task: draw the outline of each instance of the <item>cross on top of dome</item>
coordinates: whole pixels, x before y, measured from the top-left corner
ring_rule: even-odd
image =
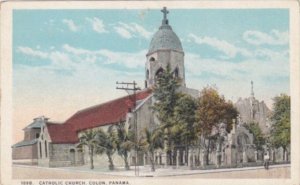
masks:
[[[168,22],[167,15],[169,12],[166,7],[162,7],[164,8],[160,11],[162,12],[164,17],[163,18],[162,25],[168,25]]]

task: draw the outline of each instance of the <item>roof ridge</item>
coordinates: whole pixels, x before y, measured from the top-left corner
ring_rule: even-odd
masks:
[[[83,112],[90,110],[94,108],[100,107],[106,104],[108,104],[112,102],[113,102],[129,97],[133,95],[134,94],[124,96],[114,99],[108,101],[95,105],[79,110],[75,113],[63,123],[66,123],[76,115]],[[139,94],[144,92],[151,91],[151,89],[150,88],[146,88],[144,89],[139,91],[135,94]]]

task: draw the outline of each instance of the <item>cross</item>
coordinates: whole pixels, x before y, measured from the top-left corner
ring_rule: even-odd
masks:
[[[167,18],[167,15],[169,12],[166,7],[162,7],[164,8],[160,11],[164,14],[164,20],[168,19]]]

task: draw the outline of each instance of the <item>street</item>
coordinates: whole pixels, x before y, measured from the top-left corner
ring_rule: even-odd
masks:
[[[146,169],[141,169],[140,175],[149,178],[149,176],[155,176],[154,178],[207,178],[272,178],[290,178],[290,166],[278,166],[274,167],[271,167],[268,171],[260,167],[256,168],[242,168],[238,169],[210,170],[191,170],[193,171],[185,170],[161,169],[157,169],[155,173],[151,173]],[[50,168],[45,168],[29,166],[13,165],[13,179],[99,179],[108,178],[106,179],[115,178],[113,179],[122,178],[134,178],[134,170],[129,171],[111,172],[103,172],[95,170],[91,171],[88,169],[72,169]]]

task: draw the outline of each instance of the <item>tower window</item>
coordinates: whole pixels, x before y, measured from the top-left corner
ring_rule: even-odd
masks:
[[[164,68],[159,68],[155,74],[156,77],[162,74],[164,70],[162,69]]]
[[[39,138],[39,133],[36,133],[36,138]]]
[[[146,75],[146,79],[149,79],[149,70],[147,68]]]
[[[152,62],[156,61],[155,60],[154,56],[153,58],[152,56],[149,61]]]
[[[177,78],[179,77],[179,71],[177,67],[174,71],[174,77]]]

